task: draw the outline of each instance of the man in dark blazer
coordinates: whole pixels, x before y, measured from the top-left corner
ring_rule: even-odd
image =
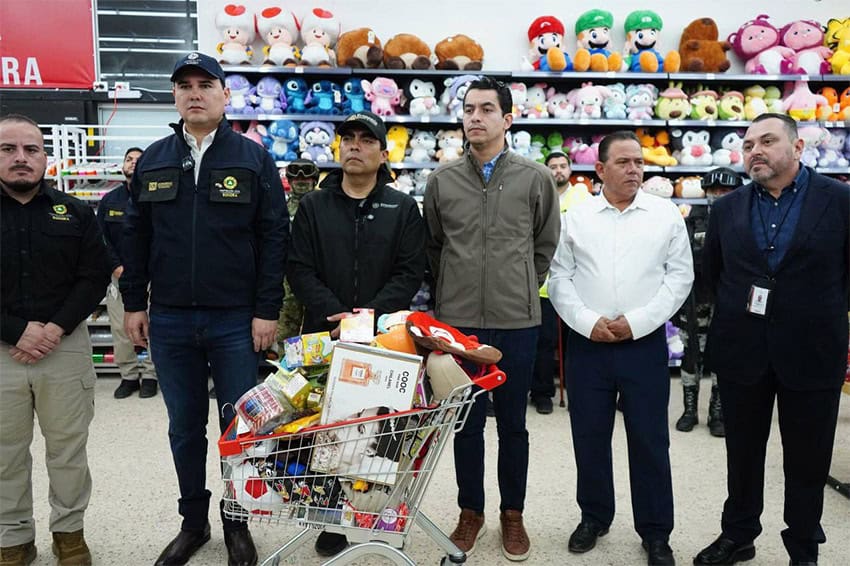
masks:
[[[848,281],[850,274],[850,188],[799,164],[804,141],[798,138],[796,122],[784,115],[764,114],[753,121],[744,138],[744,165],[752,181],[717,201],[712,208],[704,252],[704,272],[715,297],[715,311],[708,338],[708,364],[717,374],[726,427],[728,497],[723,507],[720,537],[695,557],[694,565],[728,564],[751,559],[755,554],[754,539],[760,534],[766,447],[776,398],[783,446],[785,485],[784,519],[788,527],[781,534],[792,564],[817,564],[818,545],[826,540],[820,524],[826,479],[829,472],[848,342]]]

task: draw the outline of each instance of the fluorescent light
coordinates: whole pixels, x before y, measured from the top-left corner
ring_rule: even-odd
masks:
[[[152,43],[175,44],[183,44],[187,42],[187,40],[181,39],[163,39],[159,38],[125,37],[107,37],[101,36],[98,41],[105,42],[119,42],[142,43]]]
[[[102,47],[98,49],[101,52],[125,52],[148,53],[168,53],[181,54],[185,53],[185,50],[179,49],[159,49],[137,48],[106,48]]]
[[[142,17],[162,17],[185,18],[187,15],[185,12],[165,12],[145,11],[123,10],[99,10],[97,10],[97,16],[119,16]],[[191,13],[187,16],[194,18],[198,18],[196,13]]]

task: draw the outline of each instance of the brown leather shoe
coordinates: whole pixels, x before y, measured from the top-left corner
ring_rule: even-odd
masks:
[[[35,559],[37,555],[37,551],[33,540],[24,544],[0,548],[0,566],[26,566],[32,563]]]
[[[54,532],[52,549],[55,556],[57,556],[59,566],[91,566],[92,562],[92,558],[83,535],[83,529],[69,533]]]
[[[512,561],[523,561],[527,559],[530,553],[530,542],[525,529],[523,525],[522,512],[515,510],[505,510],[500,515],[500,522],[502,541],[502,552],[505,557]]]
[[[478,540],[482,537],[486,530],[485,518],[483,513],[480,514],[470,509],[462,509],[459,517],[458,524],[450,536],[450,538],[457,547],[468,555],[472,553]]]

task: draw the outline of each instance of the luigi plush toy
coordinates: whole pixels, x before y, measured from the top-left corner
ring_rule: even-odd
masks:
[[[575,31],[577,39],[577,49],[574,59],[575,70],[581,72],[589,70],[596,72],[620,71],[623,61],[620,53],[610,51],[609,47],[611,40],[611,29],[613,25],[613,16],[610,12],[599,9],[592,9],[582,14],[577,20],[575,26]]]
[[[681,59],[678,51],[672,50],[664,58],[655,48],[663,24],[662,20],[658,14],[649,10],[636,10],[627,16],[624,26],[626,34],[626,40],[624,50],[624,57],[628,70],[632,72],[678,72],[680,67]]]

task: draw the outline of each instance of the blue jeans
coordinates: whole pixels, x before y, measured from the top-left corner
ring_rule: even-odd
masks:
[[[506,374],[506,382],[492,391],[499,444],[498,453],[498,480],[501,499],[500,509],[523,511],[524,505],[529,455],[528,433],[526,427],[527,403],[539,327],[510,330],[459,328],[464,334],[477,336],[480,343],[491,345],[499,349],[504,356],[497,366]],[[481,394],[470,409],[464,428],[455,435],[454,444],[455,468],[458,490],[458,506],[483,513],[485,507],[484,464],[485,447],[484,434],[486,416],[487,394]]]
[[[207,523],[211,492],[205,487],[207,446],[206,429],[209,411],[208,376],[212,375],[218,405],[219,427],[222,433],[235,414],[232,406],[243,394],[257,383],[258,353],[254,352],[251,328],[253,309],[248,307],[228,309],[185,309],[152,305],[150,311],[150,337],[152,350],[157,352],[157,368],[159,383],[169,416],[169,440],[180,489],[179,512],[183,518],[182,530],[202,530]],[[244,523],[225,520],[222,515],[225,530],[244,528]]]

